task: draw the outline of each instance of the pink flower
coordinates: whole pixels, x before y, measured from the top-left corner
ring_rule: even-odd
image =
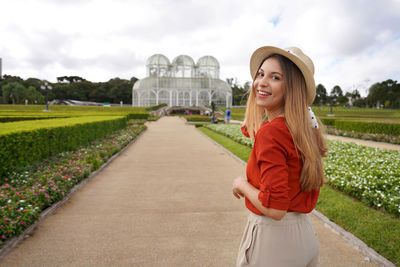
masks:
[[[19,195],[19,193],[17,192],[15,192],[15,195]]]
[[[2,235],[2,239],[5,239],[6,238],[5,235]]]
[[[21,225],[24,225],[24,222],[21,222]]]
[[[21,217],[17,217],[17,220],[21,219],[19,218]]]

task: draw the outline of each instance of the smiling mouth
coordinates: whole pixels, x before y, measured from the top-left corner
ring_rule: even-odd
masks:
[[[257,93],[262,96],[270,96],[273,94],[265,91],[257,90]]]

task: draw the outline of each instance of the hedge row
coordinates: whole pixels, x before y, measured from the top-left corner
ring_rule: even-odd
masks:
[[[32,122],[24,122],[4,123],[5,127],[8,132],[4,133],[3,129],[0,130],[0,177],[2,177],[11,170],[17,167],[21,167],[33,162],[50,156],[54,154],[75,149],[79,146],[84,145],[98,138],[103,137],[112,132],[126,127],[127,119],[125,116],[101,116],[97,117],[87,117],[63,119],[51,120],[42,120],[37,122],[29,127]],[[15,125],[20,126],[26,124],[24,129],[14,129]],[[43,126],[42,123],[47,123],[47,126]]]
[[[166,106],[169,106],[165,103],[163,103],[153,106],[151,106],[146,108],[146,111],[154,111]]]
[[[98,116],[127,116],[128,119],[136,119],[143,120],[141,119],[147,120],[149,115],[147,112],[127,113],[119,113],[111,112],[113,113],[99,112],[94,112],[86,114],[62,113],[57,113],[52,116],[45,116],[41,114],[31,113],[30,115],[26,115],[19,113],[3,115],[0,115],[0,123],[19,121],[36,120],[53,119],[57,119],[77,117]]]
[[[384,134],[389,135],[400,136],[400,124],[392,123],[365,122],[353,121],[340,120],[330,119],[321,119],[324,124],[328,125],[340,130],[344,130],[358,132],[378,134]]]
[[[209,116],[193,115],[189,116],[185,116],[183,117],[187,120],[185,121],[192,122],[211,122],[211,117]]]
[[[126,116],[132,114],[144,114],[148,113],[144,107],[121,107],[117,106],[109,107],[78,106],[50,105],[50,112],[43,112],[46,106],[42,105],[0,105],[0,117],[70,117],[93,116]]]
[[[147,113],[131,113],[127,115],[127,119],[130,120],[128,119],[143,120],[147,120],[149,116],[149,114]]]
[[[31,117],[25,116],[27,117],[11,116],[7,116],[3,117],[0,117],[0,123],[10,122],[19,121],[36,120],[50,119],[61,118],[65,118],[63,117]]]

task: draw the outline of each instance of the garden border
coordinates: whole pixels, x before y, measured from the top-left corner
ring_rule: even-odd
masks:
[[[355,249],[359,251],[369,259],[376,264],[380,266],[391,267],[397,267],[393,263],[388,260],[378,253],[373,249],[369,247],[361,240],[349,232],[337,225],[333,222],[327,217],[320,212],[315,209],[310,213],[325,224],[323,225],[331,230],[331,231],[340,236],[348,243],[354,247]],[[202,134],[230,155],[241,163],[246,166],[248,164],[230,151],[214,140],[201,131],[197,130]]]
[[[127,149],[134,143],[146,132],[147,128],[146,128],[129,143],[123,148],[115,154],[110,158],[95,171],[91,173],[88,177],[84,179],[79,183],[74,186],[62,199],[56,202],[49,207],[42,211],[39,217],[36,222],[23,231],[20,235],[16,237],[12,237],[10,240],[6,241],[0,250],[0,260],[7,255],[9,251],[17,245],[24,239],[29,237],[32,232],[48,217],[54,213],[58,208],[62,206],[78,191],[93,179],[106,167],[122,153]]]

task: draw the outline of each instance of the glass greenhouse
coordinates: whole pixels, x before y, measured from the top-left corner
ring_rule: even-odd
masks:
[[[175,58],[171,64],[168,58],[161,54],[155,54],[148,59],[146,64],[147,70],[147,77],[136,82],[133,87],[132,102],[134,106],[150,106],[165,103],[169,106],[201,106],[210,105],[213,101],[217,106],[226,107],[230,107],[232,103],[232,90],[228,83],[219,79],[219,62],[213,56],[204,56],[200,58],[196,64],[190,56],[185,55],[181,55]]]

